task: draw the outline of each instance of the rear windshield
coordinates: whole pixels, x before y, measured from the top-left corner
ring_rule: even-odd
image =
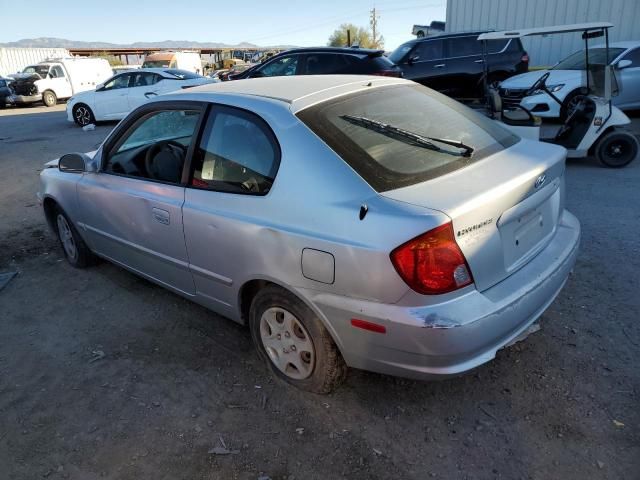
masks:
[[[170,60],[159,60],[155,61],[149,60],[145,60],[142,66],[142,68],[158,68],[169,67],[170,65]]]
[[[452,100],[445,96],[419,85],[396,85],[377,88],[338,98],[313,106],[298,113],[298,117],[378,192],[382,192],[423,182],[465,167],[518,142],[520,138],[495,122]],[[461,146],[452,146],[445,142],[459,142]]]

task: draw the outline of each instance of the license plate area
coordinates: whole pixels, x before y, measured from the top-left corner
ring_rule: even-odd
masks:
[[[555,192],[540,204],[534,208],[513,217],[510,221],[499,226],[503,247],[506,271],[511,272],[519,268],[542,249],[554,231],[557,222],[559,203],[559,192]]]

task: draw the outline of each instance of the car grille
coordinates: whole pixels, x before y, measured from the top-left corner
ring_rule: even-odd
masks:
[[[525,96],[525,94],[528,89],[511,89],[499,88],[499,94],[502,100],[503,108],[512,108],[517,107]]]

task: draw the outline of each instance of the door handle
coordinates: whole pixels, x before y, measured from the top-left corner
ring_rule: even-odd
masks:
[[[474,63],[482,63],[485,61],[482,59],[478,59],[480,60],[475,60]]]
[[[152,208],[152,214],[154,219],[158,222],[164,225],[169,225],[170,223],[170,215],[168,211],[157,208],[153,207],[155,208]]]
[[[157,96],[157,93],[155,92],[146,92],[144,95],[147,99],[151,98],[153,96]]]
[[[433,66],[435,67],[433,68],[442,68],[446,66],[445,64],[438,64]]]

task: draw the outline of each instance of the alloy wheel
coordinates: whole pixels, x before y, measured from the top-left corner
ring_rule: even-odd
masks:
[[[75,117],[77,121],[81,126],[85,126],[89,124],[91,121],[91,114],[87,107],[81,106],[77,108],[76,107],[75,116]]]

